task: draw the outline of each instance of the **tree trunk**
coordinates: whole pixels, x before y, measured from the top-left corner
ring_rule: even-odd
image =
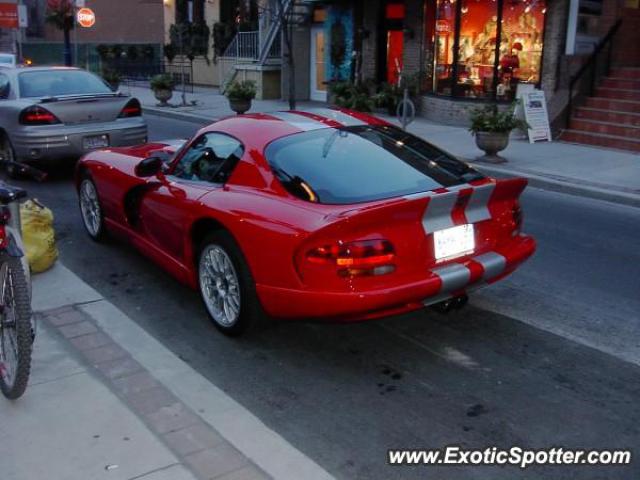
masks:
[[[72,57],[70,37],[70,29],[66,28],[63,30],[64,34],[64,60],[65,66],[72,66]]]

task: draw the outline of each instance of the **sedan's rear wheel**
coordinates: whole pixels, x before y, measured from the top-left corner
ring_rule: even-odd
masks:
[[[105,235],[104,218],[96,187],[94,183],[89,177],[85,177],[81,182],[79,189],[79,203],[82,217],[85,228],[90,237],[96,241],[100,241],[104,239]]]
[[[205,239],[201,246],[198,261],[198,279],[201,295],[206,308],[215,326],[226,335],[235,336],[239,335],[262,318],[263,314],[255,289],[255,284],[243,255],[233,238],[227,232],[216,232]]]
[[[19,178],[19,173],[15,166],[12,162],[16,161],[15,160],[15,155],[10,141],[6,134],[0,134],[0,162],[5,163],[5,169],[7,173],[10,178]]]

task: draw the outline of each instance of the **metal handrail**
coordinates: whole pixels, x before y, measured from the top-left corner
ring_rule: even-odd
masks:
[[[586,61],[575,74],[571,76],[569,84],[569,94],[567,110],[567,127],[573,114],[573,93],[576,83],[581,79],[588,70],[592,70],[589,89],[590,95],[593,95],[597,78],[596,69],[598,57],[604,48],[608,47],[607,57],[606,62],[605,75],[608,75],[610,70],[613,42],[613,38],[622,24],[622,19],[619,19],[609,30],[596,46],[594,50]]]
[[[291,0],[282,0],[282,2],[278,2],[279,8],[282,8],[282,12],[278,11],[270,26],[258,57],[258,62],[263,65],[272,52],[272,48],[276,39],[280,39],[281,22],[282,18],[281,15],[288,15],[295,2]]]

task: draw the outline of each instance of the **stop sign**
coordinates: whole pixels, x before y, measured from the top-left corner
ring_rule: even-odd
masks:
[[[94,25],[96,20],[94,12],[89,8],[82,8],[77,11],[76,18],[78,23],[83,27],[88,28]]]

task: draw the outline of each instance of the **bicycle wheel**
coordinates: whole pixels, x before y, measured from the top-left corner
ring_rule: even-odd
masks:
[[[32,347],[31,309],[28,285],[20,258],[11,257],[3,253],[0,258],[0,390],[9,399],[16,399],[23,395],[27,385],[30,371]]]

